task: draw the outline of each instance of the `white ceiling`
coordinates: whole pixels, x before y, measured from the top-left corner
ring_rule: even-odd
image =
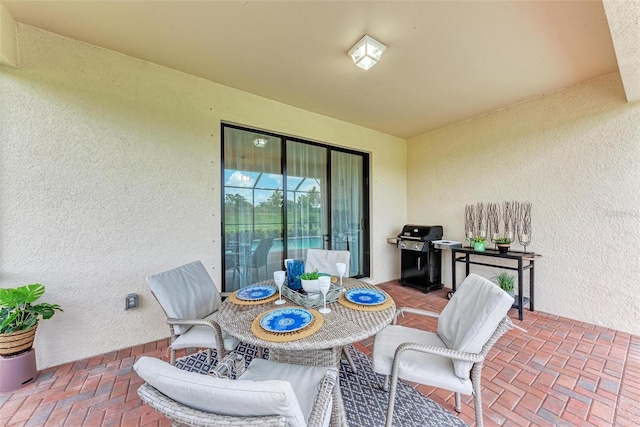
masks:
[[[291,1],[43,1],[1,0],[16,21],[161,65],[301,108],[397,136],[407,138],[616,71],[618,67],[605,11],[601,1]],[[380,63],[367,72],[356,67],[346,53],[366,32],[388,46]]]

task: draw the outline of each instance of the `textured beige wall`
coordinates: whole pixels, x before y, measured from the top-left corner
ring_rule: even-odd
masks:
[[[163,314],[149,292],[143,277],[200,258],[220,284],[220,121],[233,122],[370,152],[372,175],[372,282],[383,282],[399,277],[398,253],[384,241],[406,221],[406,141],[304,111],[125,56],[21,25],[17,26],[21,69],[0,68],[0,287],[40,282],[47,286],[45,301],[59,303],[66,311],[41,324],[36,339],[39,369],[168,336]],[[141,295],[141,308],[124,312],[124,296],[132,291]]]
[[[640,103],[627,104],[619,77],[616,73],[409,140],[408,145],[408,221],[442,223],[448,239],[462,240],[464,236],[464,205],[478,202],[532,201],[532,249],[544,256],[536,265],[536,309],[633,333],[640,334],[640,128]],[[450,286],[450,252],[443,262],[445,283]],[[489,277],[496,274],[497,269],[472,269]],[[458,268],[459,278],[465,273],[461,263]]]

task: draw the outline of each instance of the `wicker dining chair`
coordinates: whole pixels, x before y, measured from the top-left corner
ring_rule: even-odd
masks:
[[[262,359],[254,359],[244,372],[244,358],[231,352],[207,375],[185,371],[156,358],[143,356],[134,365],[134,369],[145,382],[138,390],[139,397],[147,404],[171,420],[174,426],[254,426],[323,427],[340,422],[337,406],[332,404],[338,398],[337,381],[337,372],[336,368],[302,366],[275,362]],[[232,372],[237,380],[230,379]]]
[[[335,276],[339,276],[336,267],[336,263],[346,263],[346,276],[349,276],[350,257],[351,255],[349,251],[314,249],[308,249],[307,252],[305,262],[305,272],[312,272],[315,270]]]
[[[146,280],[154,296],[166,314],[171,335],[170,354],[170,363],[175,364],[176,349],[203,348],[208,349],[208,362],[211,363],[211,349],[215,348],[219,359],[225,356],[226,352],[235,348],[239,341],[224,332],[217,323],[217,311],[222,303],[221,296],[201,261],[197,261],[157,274],[148,276]]]
[[[256,272],[256,278],[252,281],[256,282],[260,280],[260,268],[265,266],[265,279],[269,279],[268,268],[268,255],[273,243],[274,238],[266,238],[260,240],[255,250],[251,256],[251,261],[250,268]]]
[[[304,268],[306,272],[312,272],[316,270],[325,273],[335,276],[339,276],[337,270],[336,263],[346,263],[346,274],[348,277],[349,273],[350,257],[351,255],[349,251],[314,249],[308,249],[306,256]],[[356,374],[357,370],[347,347],[346,346],[342,348],[342,354],[349,364],[352,371]]]
[[[481,391],[481,374],[483,363],[488,352],[501,336],[514,326],[507,314],[515,300],[491,281],[471,273],[463,282],[440,314],[412,308],[401,308],[397,310],[393,323],[378,333],[374,340],[372,362],[372,368],[376,373],[385,375],[384,390],[388,389],[389,375],[391,379],[386,426],[390,427],[392,422],[394,402],[398,378],[447,390],[455,392],[455,410],[461,413],[461,404],[460,393],[468,395],[473,393],[477,427],[482,427],[483,423]],[[397,316],[404,313],[409,313],[438,318],[437,333],[402,326],[396,324]]]

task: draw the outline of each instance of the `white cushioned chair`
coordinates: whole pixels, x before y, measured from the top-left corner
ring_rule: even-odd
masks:
[[[350,251],[327,250],[317,249],[308,249],[305,261],[305,272],[312,272],[317,269],[320,272],[330,274],[334,276],[339,276],[336,267],[336,263],[346,263],[346,276],[349,277]]]
[[[483,423],[481,393],[481,373],[483,362],[489,350],[501,336],[514,326],[506,314],[515,300],[492,282],[475,274],[470,274],[463,282],[440,314],[409,308],[398,308],[393,324],[379,332],[374,339],[372,365],[375,372],[386,376],[384,388],[387,389],[390,375],[391,383],[386,426],[391,426],[397,381],[401,379],[445,389],[455,392],[456,411],[461,412],[460,393],[474,395],[476,426],[481,427]],[[428,332],[395,324],[398,315],[405,312],[438,318],[437,332]]]
[[[222,331],[216,320],[218,310],[222,302],[221,297],[212,280],[201,261],[197,261],[157,274],[149,276],[146,280],[150,287],[153,294],[166,314],[171,333],[171,343],[170,348],[171,354],[170,363],[174,365],[176,350],[192,348],[208,348],[208,361],[211,362],[211,349],[216,348],[218,358],[223,358],[227,350],[235,349],[239,341]]]
[[[316,270],[320,272],[330,274],[333,276],[339,276],[336,266],[337,263],[346,263],[346,276],[349,277],[350,255],[350,251],[348,251],[313,249],[308,249],[306,256],[304,268],[306,272],[312,272]],[[344,357],[348,362],[351,368],[352,372],[356,373],[357,371],[347,347],[343,347],[342,350]]]
[[[336,368],[302,366],[279,363],[262,359],[254,359],[244,373],[244,358],[231,353],[208,375],[185,371],[155,358],[141,357],[134,365],[135,372],[146,382],[137,391],[142,400],[173,421],[175,426],[210,426],[214,425],[245,426],[306,426],[321,427],[330,425],[333,416],[338,416],[337,411],[332,411],[332,400],[336,395],[337,372]],[[235,367],[236,380],[222,377]]]

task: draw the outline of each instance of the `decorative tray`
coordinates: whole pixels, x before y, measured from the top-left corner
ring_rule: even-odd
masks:
[[[286,286],[282,286],[282,295],[297,304],[307,308],[323,307],[323,298],[321,293],[313,294],[310,295],[303,291],[295,291]],[[330,288],[326,296],[326,300],[327,304],[335,302],[340,298],[341,293],[341,288],[337,285],[332,283]]]

